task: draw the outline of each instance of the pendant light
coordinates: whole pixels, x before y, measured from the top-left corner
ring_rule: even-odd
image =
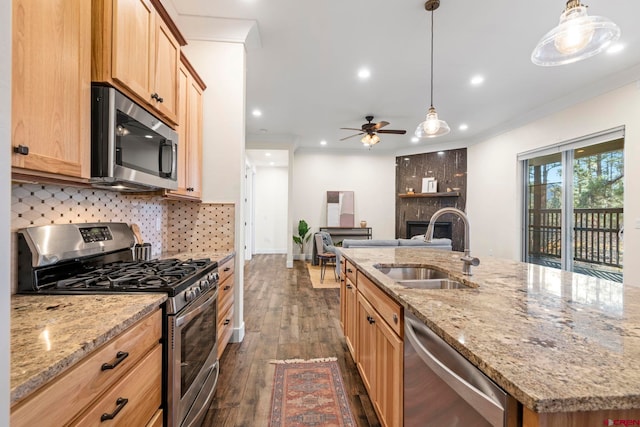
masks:
[[[415,132],[416,137],[421,138],[431,138],[444,135],[450,132],[450,129],[448,125],[445,121],[439,119],[435,108],[433,105],[433,56],[434,22],[433,11],[437,9],[440,4],[440,0],[428,0],[425,4],[425,9],[431,12],[431,68],[430,85],[431,103],[426,116],[425,120],[418,125]]]
[[[559,25],[543,36],[532,53],[531,59],[534,64],[542,66],[554,66],[568,64],[582,60],[598,54],[619,38],[621,32],[619,27],[607,18],[596,16],[587,16],[587,6],[580,4],[580,0],[568,0],[565,8],[560,17]]]

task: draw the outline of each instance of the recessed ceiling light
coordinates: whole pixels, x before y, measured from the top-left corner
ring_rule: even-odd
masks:
[[[361,79],[365,79],[369,78],[371,74],[370,70],[363,68],[358,71],[358,77]]]
[[[476,75],[471,78],[470,83],[475,86],[481,85],[484,81],[484,77],[480,75]]]
[[[325,145],[327,145],[327,141],[325,140],[323,140],[319,143],[324,146]]]
[[[607,53],[612,54],[618,53],[622,51],[624,49],[624,45],[620,43],[610,46],[607,50]]]
[[[270,154],[272,153],[268,152],[264,154],[266,155],[265,156],[269,157],[272,155]]]
[[[464,124],[459,125],[459,130],[464,131],[468,129],[468,125],[463,123]]]
[[[437,154],[440,155],[444,155],[445,154],[444,151],[438,151]]]
[[[419,138],[414,136],[414,137],[411,138],[411,142],[414,143],[415,143],[419,142]]]
[[[276,164],[274,162],[270,162],[269,164],[270,166],[274,166]]]
[[[252,115],[256,117],[260,117],[262,114],[261,110],[255,109],[252,111]]]
[[[144,136],[146,137],[145,138],[149,139],[153,139],[153,136],[148,134]]]

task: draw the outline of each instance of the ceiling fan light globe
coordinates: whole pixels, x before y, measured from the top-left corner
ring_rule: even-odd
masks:
[[[595,55],[606,49],[611,43],[619,39],[621,33],[619,27],[607,18],[596,16],[588,16],[585,6],[569,6],[561,15],[559,25],[543,36],[532,53],[531,59],[534,64],[544,66],[552,66],[568,64],[579,61]]]

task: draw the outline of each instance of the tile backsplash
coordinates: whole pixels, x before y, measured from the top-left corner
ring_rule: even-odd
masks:
[[[11,212],[12,248],[12,294],[17,290],[17,238],[16,231],[21,228],[52,224],[100,222],[121,222],[138,224],[144,241],[152,244],[152,256],[157,256],[164,252],[211,251],[228,251],[234,249],[234,226],[235,206],[231,204],[204,204],[192,202],[171,201],[159,196],[133,195],[97,189],[35,184],[14,183],[12,187]]]

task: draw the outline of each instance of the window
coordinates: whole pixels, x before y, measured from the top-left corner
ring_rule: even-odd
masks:
[[[623,252],[622,232],[623,228],[624,176],[624,129],[616,129],[536,151],[521,154],[519,158],[523,163],[525,194],[523,206],[523,261],[572,271],[622,282]]]

